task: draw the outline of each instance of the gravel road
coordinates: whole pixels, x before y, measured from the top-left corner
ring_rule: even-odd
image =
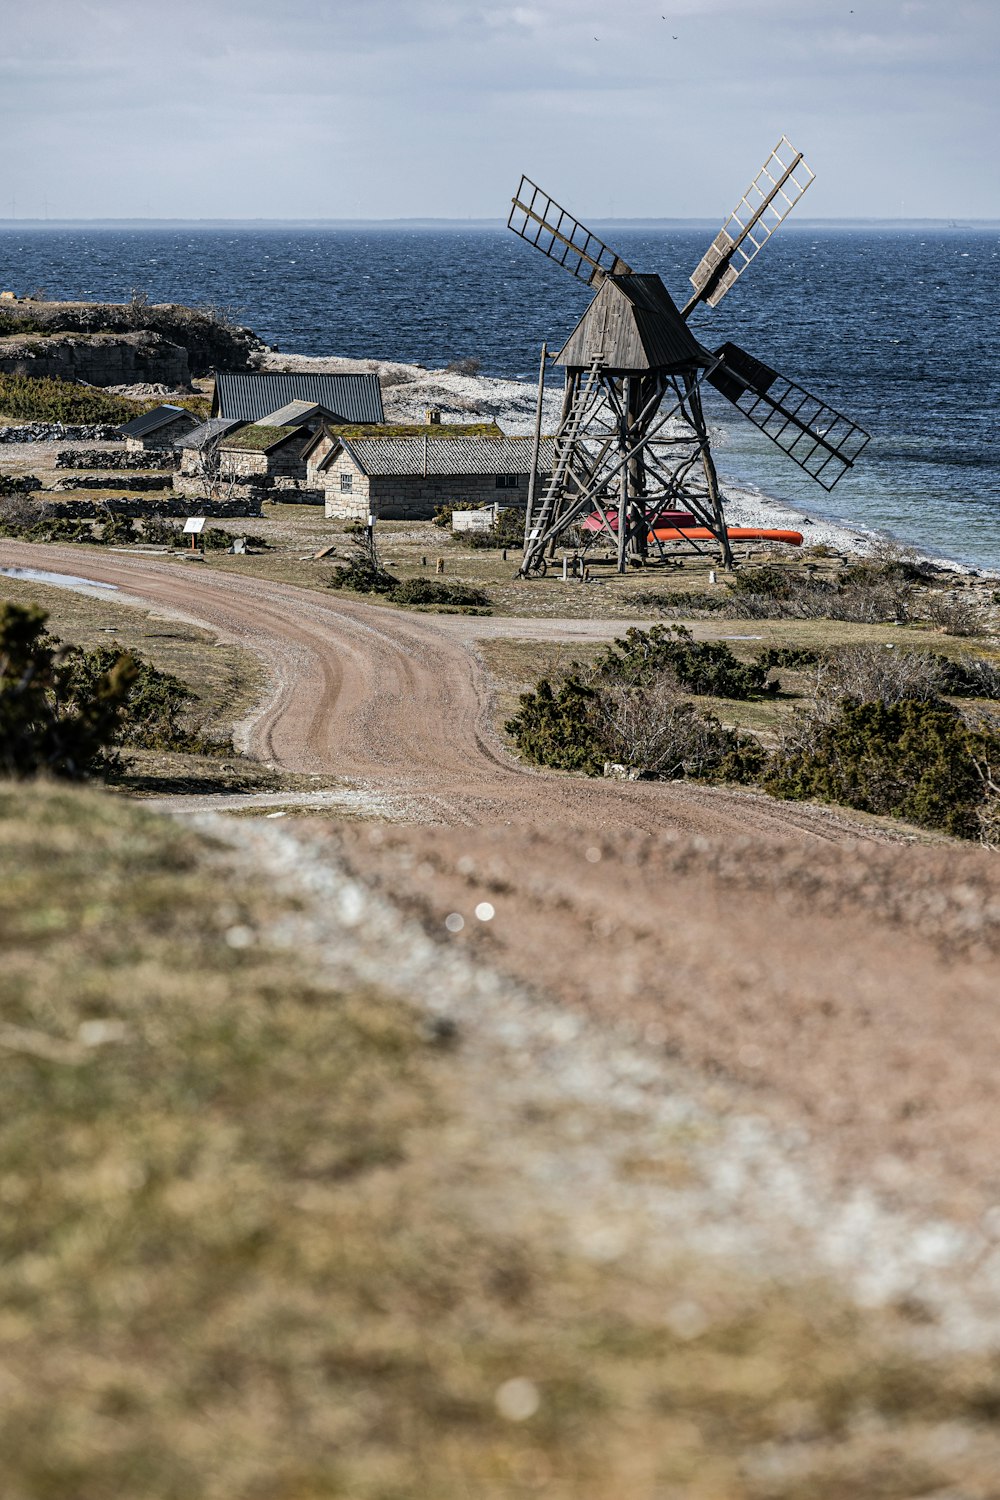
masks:
[[[327,774],[404,812],[408,825],[303,824],[295,836],[332,857],[422,921],[444,943],[459,942],[488,967],[527,983],[600,1025],[746,1091],[751,1107],[804,1131],[842,1182],[865,1181],[891,1202],[971,1226],[1000,1224],[1000,1112],[993,1056],[1000,995],[1000,861],[978,849],[920,842],[829,810],[779,802],[745,791],[666,784],[603,783],[525,769],[507,752],[491,724],[489,684],[471,649],[476,620],[439,621],[178,563],[5,542],[2,562],[88,576],[158,609],[202,624],[257,653],[270,672],[266,698],[238,731],[249,752],[290,770]],[[495,914],[484,922],[474,912],[485,901]]]

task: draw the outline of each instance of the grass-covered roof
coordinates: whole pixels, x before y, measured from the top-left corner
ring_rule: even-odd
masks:
[[[267,451],[279,445],[292,436],[304,436],[303,429],[299,427],[279,427],[249,424],[224,437],[219,446],[229,449],[252,451]]]
[[[495,421],[468,424],[449,423],[395,424],[343,425],[328,425],[327,429],[334,437],[350,439],[385,437],[425,437],[437,440],[442,438],[501,437],[505,435]]]

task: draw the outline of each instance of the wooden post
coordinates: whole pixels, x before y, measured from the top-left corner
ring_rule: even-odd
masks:
[[[547,343],[543,342],[541,349],[538,390],[536,402],[535,421],[532,450],[531,467],[529,475],[524,534],[524,543],[526,548],[529,539],[532,522],[537,481],[538,461],[539,455],[547,356]]]
[[[629,478],[630,462],[625,462],[620,466],[619,481],[617,569],[620,575],[626,573],[630,525],[629,502]],[[630,377],[626,376],[623,380],[622,399],[624,416],[622,422],[622,447],[627,447],[628,435],[627,417],[632,383]]]

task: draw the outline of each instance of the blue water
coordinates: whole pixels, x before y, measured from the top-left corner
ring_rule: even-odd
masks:
[[[815,514],[885,531],[941,554],[1000,569],[1000,378],[997,282],[1000,271],[1000,229],[842,230],[786,225],[717,309],[696,314],[695,329],[710,346],[731,338],[858,421],[875,435],[855,470],[828,496],[713,392],[708,397],[720,434],[717,458],[722,474]],[[534,378],[542,339],[557,347],[587,304],[588,291],[504,229],[277,229],[8,230],[0,232],[0,285],[22,291],[42,287],[49,296],[125,300],[138,288],[152,300],[226,306],[273,345],[289,352],[385,357],[435,366],[465,354],[480,357],[483,373]],[[606,236],[636,269],[660,272],[679,303],[686,298],[688,275],[709,241],[707,230],[609,229]]]

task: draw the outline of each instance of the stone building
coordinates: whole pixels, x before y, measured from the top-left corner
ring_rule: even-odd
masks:
[[[211,419],[177,441],[181,464],[174,480],[174,490],[192,497],[230,495],[259,500],[273,497],[276,492],[287,491],[296,498],[307,473],[303,453],[314,436],[307,426],[282,426],[266,424],[247,424],[221,419]],[[318,492],[314,497],[318,503],[322,497]]]
[[[377,374],[360,373],[336,375],[307,373],[216,371],[211,417],[256,424],[276,416],[290,403],[304,403],[317,405],[336,423],[384,423],[381,389]]]
[[[126,451],[134,452],[175,448],[177,440],[194,431],[200,424],[200,419],[184,407],[164,404],[134,418],[119,429],[119,435],[125,439]]]
[[[307,455],[310,485],[324,490],[326,517],[343,520],[365,518],[370,512],[383,519],[432,519],[436,507],[445,504],[474,506],[501,500],[506,504],[526,504],[533,437],[459,435],[447,427],[432,425],[402,436],[365,433],[359,435],[327,434],[332,440],[321,458],[315,457],[321,446],[316,440]],[[553,459],[553,439],[543,439],[539,455],[539,474],[543,479],[550,471]]]

